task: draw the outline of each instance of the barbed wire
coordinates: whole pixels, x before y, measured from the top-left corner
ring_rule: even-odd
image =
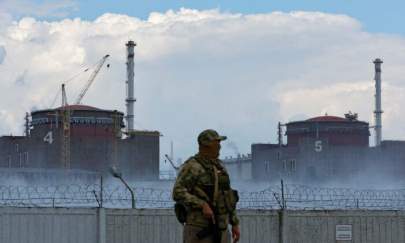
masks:
[[[258,191],[239,191],[239,198],[238,209],[277,209],[284,206],[283,199],[287,208],[292,209],[369,209],[392,210],[401,210],[405,209],[405,189],[391,190],[364,190],[348,188],[329,188],[315,187],[300,185],[285,185],[282,191],[280,186],[274,186]],[[101,186],[97,184],[90,185],[66,185],[44,186],[10,186],[0,185],[0,206],[25,207],[97,207],[102,206],[108,208],[127,208],[131,207],[131,194],[127,189],[121,186],[104,186],[101,193]],[[172,208],[174,203],[171,197],[171,190],[167,188],[156,188],[134,187],[135,199],[136,208]]]

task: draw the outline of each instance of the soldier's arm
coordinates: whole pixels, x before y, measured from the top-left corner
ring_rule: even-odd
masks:
[[[190,192],[190,191],[198,177],[198,169],[196,169],[192,163],[186,163],[181,169],[178,175],[173,189],[172,196],[174,201],[182,203],[187,206],[194,208],[201,208],[205,201]]]
[[[233,209],[229,214],[229,223],[233,226],[239,225],[240,222],[238,217],[237,214],[236,209]],[[221,160],[220,162],[219,160],[220,165],[224,168],[223,169],[228,175],[229,177],[229,174],[226,169],[226,168]]]
[[[236,213],[236,209],[234,210],[232,210],[229,215],[229,221],[232,226],[240,225],[239,224],[239,218],[238,218]]]

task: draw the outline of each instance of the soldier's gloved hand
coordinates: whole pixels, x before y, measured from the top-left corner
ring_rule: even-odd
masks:
[[[238,225],[234,225],[233,227],[232,225],[232,233],[233,243],[235,243],[239,241],[240,237],[240,229]]]
[[[205,218],[213,220],[212,221],[214,225],[215,223],[215,216],[213,212],[208,203],[204,203],[202,206],[202,211]]]

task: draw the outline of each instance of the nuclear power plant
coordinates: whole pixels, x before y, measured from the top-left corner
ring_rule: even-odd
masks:
[[[387,178],[398,181],[405,174],[405,141],[382,140],[382,121],[381,68],[382,60],[377,58],[373,61],[375,69],[375,124],[371,126],[366,122],[360,120],[357,114],[349,112],[343,116],[337,116],[325,115],[301,121],[296,121],[278,125],[278,142],[274,144],[268,143],[254,143],[251,147],[251,152],[247,155],[242,155],[232,158],[225,158],[225,162],[232,176],[237,179],[261,181],[271,181],[275,182],[281,179],[299,183],[316,183],[332,181],[338,181],[343,182],[356,179],[360,180],[372,178],[364,178],[364,175],[373,175],[372,179]],[[374,139],[372,147],[369,140],[370,134],[370,129],[374,129]],[[284,135],[287,139],[287,143],[283,143]]]
[[[57,171],[65,171],[64,175],[68,177],[80,176],[93,178],[99,174],[105,174],[112,165],[121,169],[126,178],[137,180],[159,180],[159,147],[160,131],[134,130],[134,50],[135,44],[132,40],[126,44],[127,50],[127,96],[125,100],[127,109],[125,113],[115,110],[106,110],[81,104],[81,101],[109,56],[103,56],[73,105],[68,105],[64,85],[62,85],[62,106],[55,108],[33,111],[26,116],[25,136],[0,136],[0,174],[5,178],[9,176],[8,172],[19,173],[25,178],[34,178],[50,177]]]
[[[76,100],[74,104],[68,104],[64,84],[61,88],[62,98],[61,107],[33,111],[26,115],[25,136],[0,136],[0,174],[3,179],[10,176],[10,172],[22,174],[24,178],[37,179],[41,178],[62,177],[71,178],[80,177],[93,179],[107,172],[111,166],[119,167],[126,179],[159,181],[160,170],[159,165],[160,154],[159,147],[161,135],[159,131],[134,130],[134,105],[136,100],[134,96],[134,72],[135,42],[130,41],[126,43],[127,54],[126,113],[115,110],[107,110],[82,104],[81,101],[109,56],[105,55],[100,61]],[[361,120],[356,113],[349,112],[343,116],[324,115],[304,120],[278,124],[278,143],[252,143],[250,154],[223,158],[233,179],[256,181],[278,181],[282,179],[302,183],[315,183],[331,181],[343,181],[360,177],[365,172],[371,172],[377,177],[400,178],[405,172],[405,141],[389,141],[382,138],[383,126],[382,122],[381,67],[383,61],[378,58],[373,61],[375,73],[375,108],[374,113],[375,121],[373,125]],[[370,129],[374,129],[374,140],[370,143]]]

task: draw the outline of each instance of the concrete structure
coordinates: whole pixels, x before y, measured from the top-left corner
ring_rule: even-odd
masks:
[[[382,141],[379,147],[369,147],[369,123],[358,121],[356,114],[346,114],[346,117],[326,116],[317,117],[302,121],[286,123],[287,144],[252,144],[252,176],[254,180],[269,181],[278,181],[282,179],[289,181],[301,183],[338,182],[344,182],[350,179],[352,183],[354,179],[359,178],[363,175],[372,174],[374,178],[390,178],[394,181],[400,179],[405,172],[405,141]]]
[[[251,154],[243,155],[245,154],[239,154],[235,157],[227,157],[223,158],[223,161],[228,172],[229,173],[232,180],[251,180],[252,178],[252,159]]]
[[[381,92],[381,64],[384,62],[380,59],[379,58],[375,59],[373,63],[375,64],[375,86],[376,90],[375,99],[375,112],[374,110],[375,118],[375,143],[376,147],[381,145],[382,137],[382,117],[383,109],[382,111]]]
[[[124,175],[128,178],[138,180],[159,180],[159,143],[160,133],[156,131],[132,131],[127,138],[122,139],[121,129],[124,128],[123,118],[124,114],[118,111],[105,110],[83,105],[73,105],[66,108],[70,110],[70,169],[83,170],[102,173],[106,173],[111,165],[115,165],[121,168]],[[65,168],[63,162],[64,136],[63,121],[64,111],[61,107],[56,109],[42,110],[32,112],[29,132],[29,136],[6,136],[0,137],[0,168],[32,168],[61,169]]]
[[[134,104],[136,100],[134,96],[134,48],[136,45],[134,41],[128,41],[127,45],[126,43],[127,49],[127,82],[126,80],[127,90],[126,106],[127,112],[126,118],[127,126],[127,132],[130,132],[134,130]]]
[[[348,146],[365,147],[369,146],[369,123],[358,121],[356,115],[347,114],[345,118],[334,116],[329,116],[327,115],[313,118],[303,121],[291,122],[286,124],[286,134],[289,147],[290,146],[302,146],[305,144],[313,144],[315,149],[321,151],[324,145],[333,146]]]
[[[0,208],[0,242],[15,243],[29,242],[34,243],[141,243],[159,243],[164,242],[173,243],[182,242],[182,227],[176,220],[172,209],[148,210],[140,210],[124,209],[120,210],[91,208],[87,209],[47,208]],[[241,220],[241,242],[248,243],[311,243],[315,242],[326,243],[346,242],[361,243],[400,243],[405,242],[405,213],[400,211],[313,211],[293,211],[261,210],[244,210],[239,212]],[[339,241],[338,238],[345,237],[346,241]]]
[[[20,175],[28,176],[32,178],[38,178],[38,174],[44,173],[37,169],[63,169],[67,172],[71,170],[79,171],[78,174],[88,178],[88,172],[107,173],[109,167],[113,165],[120,168],[127,179],[138,180],[159,180],[159,143],[160,133],[156,131],[140,131],[134,130],[134,52],[135,42],[129,40],[126,44],[127,50],[126,111],[127,113],[125,117],[127,124],[125,138],[123,138],[122,132],[125,127],[124,122],[124,113],[114,110],[105,110],[79,104],[109,55],[104,56],[101,60],[77,99],[75,105],[68,106],[64,83],[62,86],[62,107],[31,112],[31,121],[28,112],[25,118],[25,136],[0,136],[0,168],[18,168]],[[24,168],[29,168],[24,172]],[[35,175],[29,176],[30,173]]]

